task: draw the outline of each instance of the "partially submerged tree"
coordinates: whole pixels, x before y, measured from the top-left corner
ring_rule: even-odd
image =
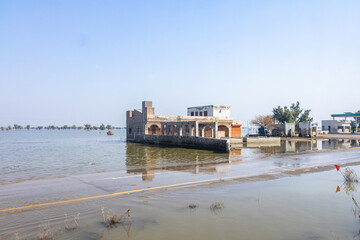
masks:
[[[251,124],[261,127],[267,128],[271,130],[274,128],[274,118],[272,116],[268,115],[257,115],[251,122]]]

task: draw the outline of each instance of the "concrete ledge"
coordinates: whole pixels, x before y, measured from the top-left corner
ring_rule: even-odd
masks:
[[[152,135],[144,135],[143,141],[139,141],[139,138],[135,141],[130,139],[127,141],[142,142],[148,144],[171,146],[189,148],[211,150],[222,152],[230,152],[230,141],[227,139],[219,139],[199,137],[189,136],[174,136]]]
[[[280,144],[281,140],[281,138],[279,137],[245,137],[244,139],[243,137],[243,142],[249,144],[270,144],[274,143],[276,144]]]

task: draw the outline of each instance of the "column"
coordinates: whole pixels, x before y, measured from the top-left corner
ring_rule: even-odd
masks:
[[[164,123],[161,123],[161,135],[164,135]]]
[[[195,123],[195,136],[198,136],[198,133],[199,125],[197,121]]]
[[[170,132],[170,127],[168,123],[166,123],[166,136],[169,136]]]
[[[171,128],[171,136],[174,136],[174,125],[172,123]]]
[[[182,124],[182,136],[186,136],[186,125],[184,124]]]
[[[177,136],[181,136],[181,124],[177,124],[176,127],[177,132]]]
[[[193,126],[191,125],[189,125],[189,136],[193,136],[192,132],[193,133],[192,129],[193,131]]]
[[[214,134],[214,138],[218,138],[218,124],[217,120],[214,124],[214,132],[213,130]]]

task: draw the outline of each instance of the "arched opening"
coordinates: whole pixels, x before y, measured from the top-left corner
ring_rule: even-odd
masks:
[[[204,137],[210,138],[213,137],[212,134],[213,132],[211,127],[209,126],[205,126],[204,129]]]
[[[159,126],[155,125],[151,125],[148,129],[148,134],[153,135],[159,135],[161,134],[161,130]]]
[[[229,128],[224,125],[220,125],[219,127],[218,125],[218,136],[219,138],[224,137],[229,137]]]

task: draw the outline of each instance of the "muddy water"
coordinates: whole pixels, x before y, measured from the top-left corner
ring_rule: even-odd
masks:
[[[85,201],[85,202],[33,209],[21,212],[0,214],[1,228],[1,235],[5,240],[13,237],[17,232],[20,238],[32,239],[42,234],[54,235],[58,239],[212,239],[351,239],[358,234],[360,227],[360,221],[353,214],[354,205],[351,199],[351,193],[360,201],[360,196],[357,192],[357,185],[347,192],[338,172],[333,171],[305,174],[301,176],[282,178],[276,180],[253,182],[240,182],[234,181],[219,184],[154,191],[104,199]],[[131,209],[131,220],[108,228],[104,226],[100,206],[104,207],[104,212],[120,215],[128,209]],[[74,226],[73,217],[80,212],[79,225],[73,230],[66,230],[65,225]],[[223,208],[213,210],[209,207],[216,202],[220,202]],[[37,228],[43,223],[48,223],[48,231],[42,231]],[[336,192],[337,185],[341,186],[340,192]],[[189,204],[198,205],[190,210]],[[355,167],[356,171],[360,171],[360,167]],[[69,216],[66,221],[65,212]]]
[[[260,148],[245,148],[226,154],[207,151],[175,148],[163,148],[126,143],[122,131],[117,131],[114,136],[108,136],[103,133],[79,131],[22,131],[0,133],[0,177],[0,209],[31,205],[114,193],[212,179],[220,180],[205,184],[193,184],[110,197],[58,205],[0,213],[0,239],[16,239],[16,232],[20,239],[37,239],[40,235],[53,235],[58,239],[170,239],[220,239],[349,239],[356,235],[360,224],[353,216],[351,210],[354,206],[349,194],[356,190],[356,186],[347,187],[342,185],[341,175],[334,171],[297,175],[305,172],[329,169],[322,166],[360,162],[360,151],[355,151],[298,155],[290,155],[281,153],[305,152],[327,149],[348,148],[358,146],[358,142],[348,141],[323,141],[296,143],[292,142],[284,142],[279,146]],[[104,207],[106,213],[120,215],[131,208],[131,221],[108,228],[104,226],[100,206]],[[210,205],[219,201],[224,208],[211,210]],[[77,227],[73,217],[80,213]],[[193,209],[189,209],[189,204],[198,205]],[[339,184],[341,192],[334,192]],[[220,179],[233,179],[226,182]],[[40,228],[40,224],[49,224]]]

